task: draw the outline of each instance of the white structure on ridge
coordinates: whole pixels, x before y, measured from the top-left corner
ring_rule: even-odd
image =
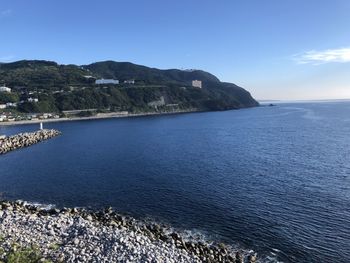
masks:
[[[119,84],[119,80],[109,79],[97,79],[95,82],[95,84],[99,85],[108,84]]]
[[[28,102],[32,102],[37,103],[38,101],[38,99],[36,98],[31,98],[31,97],[27,99]]]
[[[3,86],[0,86],[0,92],[9,92],[10,94],[11,90],[11,89],[7,87]]]
[[[202,81],[198,80],[194,80],[193,79],[192,84],[193,87],[202,88]]]

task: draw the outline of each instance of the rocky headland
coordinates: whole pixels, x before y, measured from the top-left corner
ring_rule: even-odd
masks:
[[[59,131],[51,129],[44,129],[35,132],[27,133],[23,133],[7,137],[4,137],[0,138],[0,155],[4,154],[17,149],[27,147],[32,145],[57,136],[61,134]]]
[[[111,208],[100,211],[89,210],[80,208],[47,209],[20,201],[13,202],[3,201],[0,204],[0,262],[6,262],[7,256],[18,247],[24,248],[35,247],[40,251],[40,262],[232,262],[236,263],[249,262],[258,262],[255,254],[236,250],[227,245],[191,240],[168,228],[155,223],[144,222],[136,219],[118,214]]]

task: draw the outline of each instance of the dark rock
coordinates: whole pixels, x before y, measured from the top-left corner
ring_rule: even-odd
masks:
[[[236,257],[235,255],[236,259],[235,257],[235,263],[243,263],[243,256],[238,252],[236,252]]]
[[[182,238],[176,233],[174,232],[169,235],[175,240],[182,240]]]

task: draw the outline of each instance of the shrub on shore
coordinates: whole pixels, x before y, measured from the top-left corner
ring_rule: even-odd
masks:
[[[43,257],[38,249],[33,247],[27,248],[19,248],[15,245],[14,245],[9,253],[5,254],[4,250],[0,248],[0,257],[3,258],[3,261],[0,260],[0,263],[48,263],[52,263],[51,261],[46,259]]]

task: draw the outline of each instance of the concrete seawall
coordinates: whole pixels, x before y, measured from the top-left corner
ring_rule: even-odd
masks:
[[[44,130],[40,130],[35,132],[29,133],[23,133],[8,137],[2,138],[0,140],[0,155],[4,154],[17,149],[27,147],[40,142],[57,136],[61,134],[59,131],[50,129],[51,130],[45,129]]]

